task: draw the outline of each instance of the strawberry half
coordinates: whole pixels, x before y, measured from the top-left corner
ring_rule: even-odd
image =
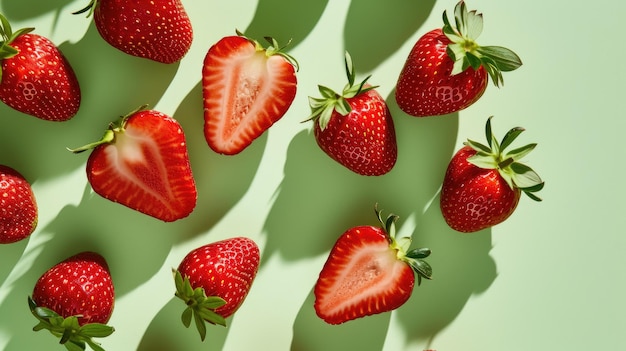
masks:
[[[74,13],[78,14],[88,12],[87,18],[93,13],[96,27],[102,38],[112,46],[129,55],[140,57],[167,64],[180,61],[189,50],[193,39],[193,32],[190,20],[180,0],[123,1],[119,0],[91,0],[88,6]]]
[[[207,143],[215,152],[228,155],[240,153],[284,115],[291,105],[296,95],[297,81],[296,74],[297,62],[282,49],[273,38],[266,38],[272,45],[265,49],[259,42],[245,37],[240,33],[236,36],[228,36],[221,39],[209,49],[205,57],[203,66],[204,132]]]
[[[520,127],[512,128],[499,143],[493,135],[490,117],[487,121],[486,130],[488,146],[471,140],[466,141],[465,146],[454,155],[449,164],[445,175],[440,196],[440,206],[444,219],[451,228],[461,232],[475,232],[503,222],[513,213],[518,204],[522,191],[535,201],[542,201],[534,193],[544,188],[544,183],[536,172],[526,165],[518,161],[533,150],[537,144],[531,144],[506,152],[505,150],[519,135],[524,129]]]
[[[502,72],[515,70],[522,65],[520,58],[511,50],[498,46],[479,46],[475,40],[483,30],[483,16],[475,11],[468,11],[463,0],[455,6],[455,27],[451,25],[445,11],[443,15],[444,27],[432,30],[420,38],[413,47],[398,78],[395,94],[396,101],[401,110],[410,115],[419,117],[449,114],[467,108],[478,100],[486,90],[489,75],[497,87],[503,84]]]
[[[10,23],[4,16],[0,14],[0,61],[1,65],[0,78],[0,100],[15,110],[42,119],[52,121],[65,121],[71,119],[78,111],[81,100],[81,94],[80,87],[72,67],[57,47],[48,39],[40,35],[32,34],[33,28],[23,28],[13,33]]]
[[[362,175],[377,176],[388,173],[396,163],[397,157],[397,147],[394,123],[386,102],[373,86],[367,85],[368,75],[360,84],[355,84],[356,73],[350,56],[346,51],[345,58],[348,83],[340,94],[324,86],[318,86],[322,98],[308,98],[312,112],[308,120],[314,120],[314,133],[317,144],[326,154],[339,163],[354,172]]]
[[[226,326],[225,319],[235,313],[243,303],[250,289],[258,270],[260,259],[259,248],[253,240],[243,237],[236,237],[208,244],[195,249],[188,253],[174,272],[176,291],[175,295],[186,303],[187,307],[182,314],[182,320],[185,326],[189,327],[193,318],[201,338],[205,340],[206,332],[205,322]]]
[[[69,151],[77,153],[92,149],[86,168],[88,180],[95,192],[105,198],[166,222],[171,222],[188,216],[196,206],[197,192],[189,161],[185,137],[181,126],[176,120],[160,112],[152,110],[144,110],[144,106],[117,120],[109,126],[101,140]]]
[[[382,227],[368,226],[358,226],[349,229],[342,234],[334,245],[314,287],[315,302],[314,307],[318,316],[329,324],[339,324],[362,317],[390,311],[399,308],[408,300],[414,289],[416,274],[420,285],[422,278],[431,279],[432,270],[429,264],[423,260],[430,255],[430,250],[426,248],[408,250],[412,240],[408,237],[395,240],[395,223],[398,217],[392,214],[383,220],[380,212],[376,207],[375,211]]]
[[[106,337],[114,332],[114,328],[106,325],[110,318],[114,307],[114,288],[107,264],[104,258],[100,254],[86,251],[73,256],[57,264],[44,273],[35,284],[32,297],[27,298],[31,312],[39,322],[32,330],[37,331],[46,329],[59,338],[61,343],[69,350],[84,350],[87,343],[94,351],[103,350],[101,346],[92,340],[93,337]]]
[[[38,220],[38,209],[35,197],[31,187],[27,180],[18,172],[12,168],[4,165],[0,165],[0,244],[4,244],[13,243],[24,239],[33,233],[37,226]]]

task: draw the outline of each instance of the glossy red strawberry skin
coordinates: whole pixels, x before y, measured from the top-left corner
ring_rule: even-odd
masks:
[[[512,189],[500,175],[496,169],[486,169],[480,168],[468,162],[467,158],[472,156],[477,152],[469,146],[463,146],[453,157],[449,164],[445,174],[440,197],[440,206],[444,219],[452,229],[467,233],[479,231],[500,223],[507,219],[514,211],[520,199],[521,192],[518,188]]]
[[[314,287],[315,302],[314,307],[318,316],[329,324],[339,324],[362,317],[390,311],[396,309],[405,303],[411,296],[415,283],[415,275],[411,267],[407,263],[397,259],[395,250],[391,249],[388,236],[382,228],[370,226],[358,226],[348,230],[341,235],[333,247]]]
[[[334,110],[326,128],[322,130],[319,123],[315,123],[314,132],[317,143],[322,150],[333,159],[347,168],[356,173],[369,176],[378,176],[388,173],[394,166],[397,160],[397,147],[395,129],[392,117],[386,102],[376,90],[372,89],[346,100],[352,108],[351,112],[344,116]]]
[[[113,142],[100,145],[93,149],[87,163],[87,177],[94,191],[105,198],[166,222],[174,221],[188,216],[196,206],[197,192],[189,160],[185,136],[181,126],[175,119],[155,110],[143,110],[133,114],[126,120],[123,132],[117,134]]]
[[[94,13],[94,19],[97,29],[104,40],[114,47],[130,55],[140,57],[167,64],[180,61],[189,50],[193,39],[193,29],[189,18],[180,0],[129,1],[125,0],[98,0]]]
[[[396,85],[395,98],[400,109],[406,113],[416,117],[435,116],[449,114],[465,109],[477,101],[485,92],[488,82],[488,75],[483,66],[475,70],[471,67],[456,75],[451,75],[454,63],[445,50],[450,42],[440,29],[435,29],[422,36],[413,47],[407,58]]]
[[[204,289],[206,296],[217,296],[225,300],[226,304],[214,310],[226,319],[240,308],[248,294],[257,273],[260,260],[259,248],[253,240],[243,237],[234,237],[205,245],[193,250],[186,255],[177,268],[183,277],[188,277],[193,289],[200,287]]]
[[[103,257],[98,253],[86,251],[73,256],[53,266],[40,277],[36,283],[33,291],[32,298],[38,306],[45,307],[54,311],[64,318],[81,315],[78,319],[79,324],[98,323],[106,324],[110,319],[114,306],[115,294],[113,284],[107,263]]]
[[[28,182],[19,172],[12,168],[4,165],[0,165],[0,244],[4,244],[13,243],[22,240],[31,235],[37,226],[38,220],[38,209],[36,200],[31,186]]]
[[[17,111],[42,119],[52,121],[67,121],[76,115],[80,107],[81,97],[80,87],[74,71],[70,64],[57,47],[47,38],[36,34],[28,33],[20,35],[9,44],[20,52],[15,56],[2,60],[2,80],[0,84],[0,100]]]
[[[284,116],[294,100],[297,89],[297,79],[294,65],[281,55],[267,55],[264,50],[258,50],[252,40],[239,35],[224,37],[211,47],[205,56],[202,74],[204,109],[204,133],[208,144],[212,150],[220,154],[231,155],[240,153],[275,123]]]

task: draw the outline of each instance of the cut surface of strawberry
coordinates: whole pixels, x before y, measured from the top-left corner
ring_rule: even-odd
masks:
[[[164,221],[171,222],[188,216],[196,208],[197,192],[190,165],[185,138],[182,128],[176,120],[158,111],[140,109],[129,114],[110,126],[100,141],[70,151],[79,152],[94,148],[86,164],[88,180],[94,191],[103,197]]]
[[[241,35],[224,37],[209,49],[205,57],[202,75],[204,106],[204,133],[209,146],[217,153],[232,155],[241,152],[285,114],[291,105],[296,95],[297,81],[296,74],[297,64],[292,57],[282,52],[277,43],[269,38],[272,45],[266,49],[257,42]]]
[[[380,212],[376,208],[376,213],[383,227],[359,226],[351,228],[342,234],[333,247],[314,287],[315,301],[314,305],[317,315],[329,324],[339,324],[355,319],[396,309],[404,304],[410,297],[414,288],[416,274],[420,285],[422,278],[431,279],[432,269],[423,259],[430,255],[430,249],[424,248],[407,251],[411,243],[411,238],[395,239],[395,222],[398,216],[390,215],[384,222]]]

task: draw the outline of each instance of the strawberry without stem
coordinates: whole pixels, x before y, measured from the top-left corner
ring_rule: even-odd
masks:
[[[160,112],[152,110],[145,110],[141,108],[125,116],[109,126],[101,140],[69,151],[77,153],[92,149],[86,167],[88,180],[94,191],[103,197],[166,222],[174,221],[188,216],[196,208],[197,192],[190,165],[184,133],[178,122],[172,118]]]
[[[163,63],[172,63],[180,61],[189,50],[193,39],[193,32],[190,20],[180,0],[136,0],[132,1],[122,0],[91,0],[87,7],[73,13],[77,14],[88,12],[88,17],[93,13],[96,27],[102,38],[112,46],[130,55],[144,58]]]
[[[48,38],[32,33],[33,28],[23,28],[13,33],[10,23],[4,16],[0,14],[0,59],[1,63],[0,80],[0,100],[12,108],[23,113],[42,119],[52,121],[65,121],[71,119],[78,111],[81,100],[80,87],[72,67],[57,47]]]
[[[82,252],[57,264],[44,273],[38,280],[35,285],[32,296],[28,300],[31,313],[40,321],[32,330],[37,331],[46,329],[59,338],[61,343],[70,351],[84,350],[86,344],[96,351],[103,350],[101,346],[92,340],[93,337],[106,337],[113,333],[114,329],[106,324],[110,319],[114,305],[114,288],[106,260],[100,255],[93,252]]]
[[[245,37],[239,31],[237,36],[228,36],[221,39],[209,49],[205,57],[203,69],[204,133],[208,144],[215,152],[228,155],[233,155],[241,152],[275,123],[284,116],[295,98],[297,85],[296,71],[298,62],[283,51],[272,38],[266,38],[272,45],[265,49],[259,42]]]
[[[0,244],[4,244],[13,243],[24,239],[30,235],[36,228],[38,221],[38,209],[35,197],[31,187],[27,180],[17,171],[7,166],[0,165]]]
[[[312,112],[308,120],[314,120],[314,134],[318,145],[328,156],[352,171],[361,175],[376,176],[388,173],[396,163],[397,157],[397,148],[394,124],[391,114],[386,103],[374,87],[367,84],[368,77],[358,84],[355,84],[355,72],[351,57],[347,52],[345,58],[348,83],[340,94],[324,86],[319,86],[321,98],[308,98]]]
[[[486,90],[489,75],[496,86],[503,85],[502,72],[515,70],[522,65],[520,58],[511,50],[498,46],[479,46],[475,40],[483,30],[483,17],[475,11],[468,11],[464,2],[460,1],[455,8],[455,27],[450,24],[445,10],[443,15],[444,27],[440,29],[435,29],[427,33],[418,40],[412,49],[399,76],[396,88],[395,97],[399,107],[407,114],[419,117],[449,114],[467,108],[478,100]]]
[[[338,324],[358,318],[390,311],[398,308],[406,302],[412,294],[415,283],[415,274],[420,285],[422,278],[431,279],[432,269],[423,259],[430,255],[430,250],[426,248],[408,250],[412,240],[406,237],[395,240],[395,223],[398,217],[394,215],[388,216],[386,220],[382,219],[380,211],[376,208],[377,217],[383,227],[367,226],[358,226],[349,229],[341,235],[333,247],[314,287],[315,301],[314,305],[317,315],[329,324]]]
[[[470,140],[456,153],[450,162],[445,175],[440,197],[440,205],[443,216],[450,227],[461,232],[475,232],[503,222],[513,213],[518,204],[522,192],[526,193],[530,198],[536,201],[542,201],[534,193],[542,189],[545,184],[534,170],[518,161],[536,147],[536,144],[531,144],[506,152],[505,150],[518,136],[524,129],[520,127],[511,129],[499,143],[493,135],[489,117],[486,126],[486,135],[489,146]]]
[[[242,237],[235,237],[202,246],[188,253],[174,272],[177,297],[184,301],[187,306],[182,315],[182,320],[185,326],[189,327],[192,317],[203,341],[206,335],[205,321],[225,326],[225,319],[237,311],[244,301],[250,289],[256,275],[260,260],[259,249],[255,242],[248,238]]]

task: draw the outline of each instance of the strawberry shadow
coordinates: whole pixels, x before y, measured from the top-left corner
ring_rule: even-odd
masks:
[[[25,20],[30,18],[34,18],[53,11],[58,13],[62,7],[72,2],[67,0],[49,0],[45,1],[37,0],[18,0],[10,1],[2,1],[2,9],[5,16],[14,20]],[[87,2],[85,4],[86,7]]]
[[[1,259],[0,270],[0,286],[2,286],[15,266],[22,256],[29,241],[29,238],[26,238],[21,241],[9,244],[0,244],[0,255]]]
[[[286,44],[291,40],[292,42],[287,50],[291,50],[306,38],[316,25],[324,10],[329,0],[318,0],[301,2],[297,1],[267,0],[260,0],[257,5],[254,17],[244,32],[245,36],[261,41],[266,36],[270,36],[277,40],[281,46]]]
[[[81,87],[82,101],[78,114],[66,122],[49,122],[18,112],[0,103],[0,114],[3,118],[4,127],[0,129],[0,149],[11,151],[0,154],[0,162],[10,164],[20,168],[25,173],[31,175],[32,181],[49,179],[64,175],[80,167],[85,160],[67,151],[66,147],[77,147],[99,139],[110,122],[144,104],[154,105],[158,102],[177,71],[177,65],[167,65],[127,55],[107,44],[99,35],[94,25],[90,25],[82,39],[76,43],[62,43],[59,47],[73,67]]]
[[[360,72],[369,72],[377,67],[395,52],[419,29],[429,16],[436,0],[417,1],[395,0],[380,1],[374,0],[352,0],[344,24],[344,40],[346,49],[353,57],[357,58],[359,65],[355,68]]]
[[[174,297],[161,309],[151,322],[138,346],[137,351],[160,351],[183,350],[195,350],[218,351],[223,349],[228,333],[228,327],[207,324],[207,332],[205,340],[202,342],[193,322],[189,328],[185,328],[180,319],[181,314],[184,309],[184,303],[179,299]],[[227,319],[227,325],[230,325],[232,319]]]

